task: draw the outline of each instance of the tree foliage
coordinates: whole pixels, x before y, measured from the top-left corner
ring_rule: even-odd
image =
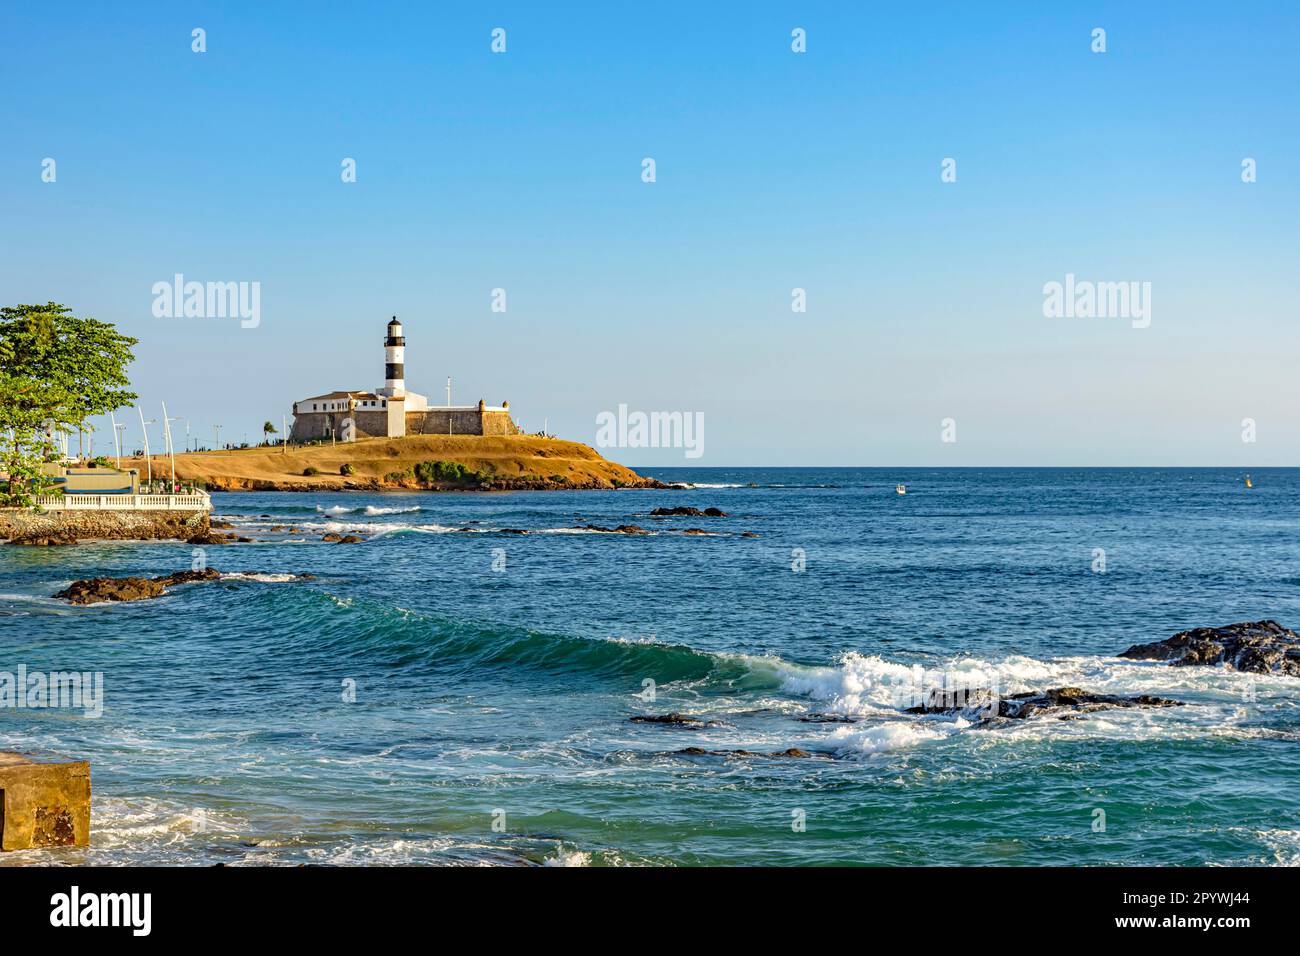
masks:
[[[138,340],[118,332],[111,324],[72,315],[70,309],[53,301],[42,305],[20,305],[0,308],[0,468],[5,474],[0,484],[0,504],[25,505],[44,488],[41,464],[55,456],[56,436],[84,427],[87,419],[130,404],[138,397],[130,390],[126,368],[134,357],[132,349]]]

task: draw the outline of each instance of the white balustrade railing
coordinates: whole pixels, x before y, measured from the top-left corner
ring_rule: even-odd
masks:
[[[211,510],[211,498],[206,493],[184,494],[74,494],[61,495],[42,495],[34,497],[34,504],[47,511],[96,510],[187,510],[194,509]]]

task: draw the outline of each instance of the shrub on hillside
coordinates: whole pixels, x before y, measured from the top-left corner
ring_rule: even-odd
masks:
[[[316,476],[320,474],[319,469],[313,466],[309,466],[303,470],[303,475],[308,477],[312,476]]]
[[[489,480],[487,476],[479,472],[467,469],[459,463],[441,460],[429,460],[418,463],[415,467],[414,475],[419,481],[425,484],[443,483],[458,484],[478,484]]]
[[[458,485],[479,484],[487,480],[487,476],[477,471],[472,471],[458,462],[443,462],[443,460],[433,460],[433,462],[421,462],[415,466],[415,477],[427,485],[441,483]]]
[[[344,476],[353,476],[356,472],[355,467],[350,463],[344,463],[340,469],[340,474]]]

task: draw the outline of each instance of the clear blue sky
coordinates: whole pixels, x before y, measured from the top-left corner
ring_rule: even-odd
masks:
[[[141,338],[132,378],[150,416],[162,401],[204,435],[253,440],[298,397],[382,384],[384,322],[395,313],[407,324],[407,386],[441,400],[446,375],[455,376],[457,402],[509,400],[524,425],[592,443],[599,412],[618,408],[704,412],[705,457],[687,463],[679,451],[611,450],[611,457],[634,464],[761,465],[1296,465],[1300,443],[1300,307],[1300,10],[1295,3],[987,3],[866,4],[6,3],[0,6],[0,211],[0,302],[60,301]],[[244,330],[231,320],[153,318],[151,286],[179,272],[193,280],[261,282],[261,326]],[[1152,326],[1134,330],[1126,319],[1044,319],[1042,286],[1069,273],[1091,280],[1152,282]],[[507,29],[507,54],[489,51],[492,28]],[[791,288],[807,289],[808,312],[791,313]],[[792,28],[807,29],[807,54],[790,52]],[[492,288],[507,289],[508,312],[489,311]],[[1258,160],[1258,183],[1241,182],[1242,158]],[[1241,443],[1242,418],[1258,421],[1258,443]],[[357,159],[357,183],[340,182],[342,158]],[[957,159],[957,183],[939,182],[944,157]],[[939,441],[943,418],[957,419],[957,443]],[[1090,51],[1092,28],[1107,30],[1107,53]],[[192,28],[207,30],[207,53],[191,52]],[[645,156],[657,160],[657,183],[640,181]],[[40,181],[44,157],[57,160],[57,182]]]

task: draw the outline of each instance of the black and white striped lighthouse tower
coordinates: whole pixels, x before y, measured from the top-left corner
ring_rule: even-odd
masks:
[[[404,370],[404,348],[405,342],[402,326],[394,315],[388,324],[385,342],[385,386],[377,393],[391,398],[405,394]]]

